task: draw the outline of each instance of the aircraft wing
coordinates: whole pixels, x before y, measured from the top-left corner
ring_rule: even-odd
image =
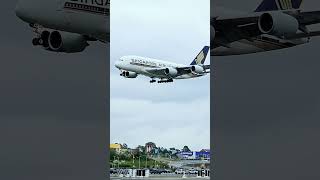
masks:
[[[165,72],[167,68],[149,68],[151,69],[146,69],[147,72],[153,74],[157,76],[164,77],[170,77],[165,73],[167,72]],[[177,76],[180,76],[186,74],[192,73],[191,66],[187,66],[189,67],[177,67],[175,68],[178,72]],[[204,65],[202,66],[204,69],[204,73],[208,73],[211,72],[206,70],[210,70],[210,65]]]
[[[294,35],[286,37],[286,39],[294,39],[303,38],[307,38],[316,36],[320,36],[320,31],[312,31],[314,32],[304,33],[298,33]]]
[[[151,69],[146,69],[147,72],[153,74],[157,76],[162,76],[160,77],[167,76],[165,72],[166,68],[149,68]]]
[[[259,15],[244,17],[234,18],[227,18],[225,19],[216,17],[211,19],[211,24],[214,28],[216,32],[215,37],[211,43],[211,47],[214,48],[221,46],[228,47],[228,44],[242,39],[246,39],[249,40],[254,37],[258,36],[262,34],[259,29],[258,25]],[[320,23],[320,11],[311,11],[307,12],[295,11],[286,11],[285,13],[290,15],[294,17],[298,20],[301,28],[306,26]],[[297,34],[297,38],[302,37],[306,37],[310,37],[310,33],[309,35],[306,33],[305,35]],[[313,36],[318,36],[317,33],[313,33]],[[295,35],[291,36],[294,37]]]
[[[308,12],[301,12],[295,16],[298,20],[301,26],[302,25],[310,25],[320,23],[320,11],[310,11]]]
[[[190,74],[188,73],[193,73],[190,66],[188,67],[180,67],[176,68],[178,71],[179,75]],[[210,73],[210,65],[200,65],[203,67],[204,71],[203,73]]]
[[[211,24],[214,28],[216,32],[214,40],[211,44],[212,44],[211,47],[215,48],[221,46],[229,47],[228,46],[228,44],[242,39],[249,39],[253,37],[255,37],[261,34],[259,30],[257,22],[258,22],[259,16],[255,16],[257,17],[249,17],[233,18],[221,19],[215,18],[211,19]]]
[[[168,68],[149,68],[151,69],[146,69],[147,72],[155,75],[161,77],[166,77],[170,78],[168,77],[171,77],[166,74],[166,69]],[[179,76],[185,74],[191,73],[191,71],[190,66],[187,70],[187,68],[182,68],[178,67],[180,68],[174,68],[176,69],[178,73],[177,76]]]

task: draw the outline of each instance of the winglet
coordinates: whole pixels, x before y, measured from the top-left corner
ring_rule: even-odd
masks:
[[[190,65],[193,65],[204,64],[205,61],[210,48],[208,47],[210,46],[204,46],[204,47],[195,58],[191,63]]]

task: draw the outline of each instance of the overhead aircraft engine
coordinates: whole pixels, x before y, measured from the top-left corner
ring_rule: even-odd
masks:
[[[259,30],[264,34],[269,34],[277,36],[283,36],[296,34],[299,28],[299,24],[298,20],[294,17],[290,15],[280,12],[269,12],[263,14],[259,17],[258,24]]]
[[[121,73],[121,77],[122,76],[126,78],[135,78],[139,75],[138,74],[134,72],[124,71]]]
[[[58,52],[74,53],[78,52],[82,52],[89,44],[88,44],[86,39],[83,35],[66,32],[52,31],[54,32],[51,32],[48,38],[48,42],[49,44],[50,50]]]
[[[176,77],[178,73],[177,69],[169,67],[165,69],[165,74],[168,76],[172,77]]]
[[[194,73],[199,74],[203,74],[205,71],[203,67],[198,65],[194,65],[196,66],[191,66],[191,71]]]

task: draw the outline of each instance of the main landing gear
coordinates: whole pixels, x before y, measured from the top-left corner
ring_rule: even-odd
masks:
[[[50,32],[44,29],[41,25],[35,24],[30,24],[30,28],[31,27],[33,28],[33,32],[37,35],[35,36],[37,37],[33,38],[32,43],[34,46],[39,46],[39,45],[44,47],[45,48],[49,48],[49,42],[48,42],[49,40]]]
[[[162,83],[166,83],[173,82],[173,79],[168,79],[164,80],[162,79],[158,81],[156,81],[156,80],[152,78],[150,81],[150,83],[156,83],[154,82]]]
[[[170,79],[166,80],[159,80],[158,83],[166,83],[173,82],[173,79]]]
[[[151,82],[149,83],[155,83],[157,81],[153,79],[149,81]]]

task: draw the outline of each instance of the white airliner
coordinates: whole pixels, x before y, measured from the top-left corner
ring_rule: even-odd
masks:
[[[211,55],[216,56],[237,55],[261,52],[287,48],[303,44],[308,43],[311,36],[320,36],[320,31],[310,31],[308,26],[315,24],[320,23],[320,11],[304,11],[300,9],[301,4],[303,0],[263,0],[261,4],[257,7],[255,11],[251,13],[229,11],[225,8],[217,7],[212,7],[211,22]]]
[[[150,84],[156,82],[155,78],[161,79],[157,83],[162,83],[173,82],[173,79],[186,79],[200,77],[210,73],[210,65],[204,65],[207,55],[209,51],[209,47],[205,46],[191,63],[190,65],[177,64],[171,62],[154,59],[144,57],[134,56],[124,56],[119,59],[114,65],[121,71],[120,75],[126,78],[135,78],[140,74],[151,78]]]
[[[32,42],[34,46],[41,46],[50,51],[72,53],[81,52],[89,45],[87,41],[94,41],[98,40],[105,43],[109,41],[109,32],[110,0],[19,0],[15,10],[17,16],[21,19],[29,24],[33,28],[36,35]]]

